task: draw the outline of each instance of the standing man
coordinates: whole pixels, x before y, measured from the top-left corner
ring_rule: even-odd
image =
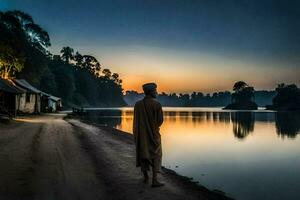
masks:
[[[150,165],[152,168],[152,187],[159,187],[165,185],[159,182],[156,174],[160,172],[162,156],[162,149],[161,142],[160,127],[163,122],[163,116],[162,107],[160,103],[155,99],[157,95],[157,85],[154,83],[148,83],[143,85],[143,90],[145,94],[144,99],[137,102],[134,107],[133,133],[134,135],[136,147],[136,163],[137,167],[141,167],[144,177],[144,183],[148,183],[149,179],[148,172],[150,169]]]

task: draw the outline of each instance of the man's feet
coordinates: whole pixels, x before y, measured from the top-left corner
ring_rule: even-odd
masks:
[[[148,171],[143,171],[144,178],[143,181],[144,184],[148,184],[149,182],[149,176],[147,172]]]
[[[160,187],[164,186],[164,183],[162,183],[156,180],[153,180],[152,185],[152,187]]]

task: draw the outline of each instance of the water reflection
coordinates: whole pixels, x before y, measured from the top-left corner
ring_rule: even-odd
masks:
[[[300,113],[253,112],[234,112],[218,110],[210,110],[169,108],[170,109],[164,111],[165,121],[161,129],[163,146],[163,165],[171,168],[180,174],[190,177],[211,189],[219,189],[224,191],[236,199],[253,200],[279,200],[283,199],[296,200],[300,199],[299,189],[300,185],[300,174],[299,170],[300,162],[300,136],[296,137],[300,132]],[[105,112],[90,112],[85,118],[96,123],[109,125],[128,132],[132,131],[133,114],[132,109],[122,109]]]
[[[254,132],[255,127],[255,123],[262,122],[267,123],[271,123],[275,122],[277,135],[283,138],[295,138],[300,131],[300,113],[280,112],[234,112],[212,111],[189,111],[170,110],[164,111],[165,119],[165,123],[178,125],[185,126],[192,122],[193,126],[210,123],[217,124],[227,124],[229,127],[232,123],[232,131],[234,136],[238,139],[245,139],[250,133]],[[100,124],[116,127],[128,132],[132,131],[133,110],[113,109],[115,110],[89,110],[87,115],[83,117],[87,120]]]
[[[219,121],[225,123],[230,123],[230,117],[231,119],[230,114],[229,112],[220,112],[219,115]]]
[[[287,137],[288,138],[295,138],[298,133],[299,135],[300,129],[300,113],[298,112],[293,113],[285,112],[279,112],[275,114],[276,126],[276,131],[279,136],[283,138]]]
[[[249,133],[254,131],[254,125],[255,117],[254,113],[250,112],[232,112],[231,114],[231,118],[233,125],[233,132],[235,137],[239,139],[244,139],[247,135],[248,137]]]

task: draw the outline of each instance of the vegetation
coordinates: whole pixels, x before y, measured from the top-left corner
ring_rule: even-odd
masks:
[[[244,110],[256,110],[258,106],[257,105],[254,101],[254,88],[242,81],[239,81],[234,84],[233,89],[234,93],[232,94],[231,99],[232,103],[226,106],[224,109]]]
[[[36,87],[46,92],[62,98],[65,107],[80,106],[120,106],[125,105],[122,95],[122,81],[117,73],[113,73],[108,69],[101,70],[100,62],[94,57],[90,55],[81,55],[78,51],[74,56],[74,50],[69,47],[63,47],[61,51],[61,55],[52,55],[47,49],[51,45],[49,36],[47,32],[34,22],[31,16],[21,11],[14,11],[0,12],[0,76],[3,78],[23,78],[27,80]]]
[[[200,92],[194,92],[191,94],[179,94],[173,93],[167,94],[163,92],[157,96],[157,100],[164,106],[181,106],[183,107],[188,106],[192,107],[203,106],[221,106],[226,105],[229,101],[230,103],[230,92],[226,91],[224,92],[218,92],[211,94],[213,95],[208,94],[204,94]],[[139,93],[135,91],[126,91],[124,98],[127,104],[131,106],[135,104],[135,102],[143,98],[144,97],[144,93]]]
[[[101,65],[95,57],[88,55],[82,55],[78,52],[73,56],[73,49],[69,47],[64,47],[61,52],[65,55],[66,49],[71,52],[68,56],[64,55],[65,56],[54,55],[52,60],[49,64],[55,77],[56,86],[60,89],[57,90],[59,96],[64,96],[65,101],[69,103],[72,107],[74,105],[89,106],[121,106],[125,105],[123,98],[121,85],[122,81],[117,73],[111,74],[110,69],[103,69],[101,72]]]
[[[293,111],[295,110],[299,111],[300,109],[300,88],[299,88],[294,84],[287,85],[283,84],[279,84],[276,90],[277,93],[273,100],[273,104],[267,107],[268,109],[279,110],[289,110]]]
[[[228,90],[223,92],[216,92],[212,94],[204,94],[201,92],[194,92],[191,94],[179,94],[173,93],[169,94],[163,93],[159,94],[157,98],[160,103],[164,106],[181,106],[186,107],[184,106],[197,107],[208,107],[225,106],[231,103],[231,94]],[[276,93],[275,91],[254,91],[254,96],[256,101],[258,105],[263,106],[267,106],[265,105],[271,104],[272,100]],[[135,102],[143,98],[145,94],[134,91],[126,91],[124,98],[127,104],[131,106],[135,104]]]
[[[255,116],[253,112],[232,112],[231,114],[231,118],[233,125],[233,132],[235,137],[239,139],[243,139],[247,137],[249,134],[250,133],[254,131]]]
[[[52,55],[47,49],[51,45],[49,35],[44,29],[34,22],[31,16],[21,11],[12,11],[0,12],[0,77],[5,79],[10,78],[23,78],[27,80],[36,87],[46,92],[62,98],[65,107],[82,106],[86,107],[99,106],[121,106],[126,104],[133,105],[137,100],[142,98],[144,94],[140,94],[134,91],[127,91],[123,101],[122,88],[122,81],[117,73],[113,73],[107,68],[102,67],[99,61],[93,55],[83,55],[67,46],[62,48],[59,55]],[[254,88],[248,85],[244,81],[239,81],[233,85],[233,94],[227,91],[210,94],[204,94],[200,92],[194,92],[191,94],[162,93],[158,95],[158,100],[165,106],[223,106],[229,104],[225,109],[257,109],[257,105],[254,101],[254,98],[259,105],[264,106],[269,103],[274,96],[272,104],[268,109],[283,110],[300,110],[300,90],[295,84],[289,85],[280,84],[275,91],[254,91]]]
[[[279,136],[283,138],[296,138],[297,135],[300,134],[300,113],[298,112],[292,112],[294,113],[286,112],[276,112],[275,115],[275,119],[276,131]]]
[[[23,69],[25,60],[23,56],[17,55],[17,54],[11,47],[6,45],[0,44],[0,78],[7,79],[13,77],[14,77],[16,72],[20,72]]]

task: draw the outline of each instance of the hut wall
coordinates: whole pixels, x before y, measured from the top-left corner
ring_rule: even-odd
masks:
[[[28,94],[24,93],[23,95],[22,93],[16,103],[20,102],[19,103],[19,108],[18,110],[24,113],[39,113],[40,111],[40,106],[41,108],[40,101],[40,95],[36,94]]]

